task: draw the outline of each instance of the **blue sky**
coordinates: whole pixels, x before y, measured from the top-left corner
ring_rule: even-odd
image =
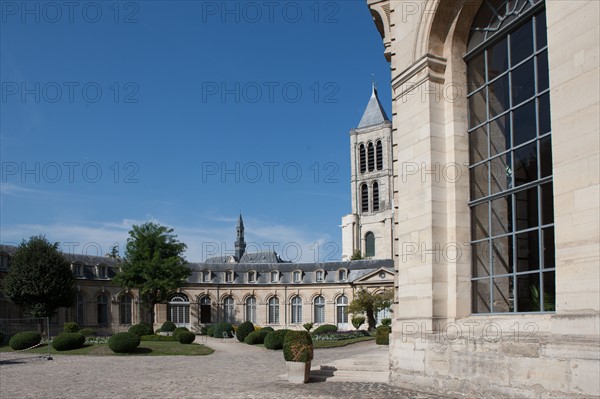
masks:
[[[64,251],[89,254],[106,253],[115,242],[123,249],[131,225],[152,221],[174,228],[180,240],[188,244],[187,259],[193,261],[232,251],[237,217],[242,211],[250,250],[275,249],[283,258],[294,261],[337,260],[341,259],[341,217],[350,212],[350,168],[349,129],[357,126],[370,96],[372,73],[378,83],[380,98],[390,116],[389,66],[383,56],[383,46],[364,0],[335,2],[323,1],[222,2],[200,1],[77,2],[70,6],[60,2],[1,2],[0,49],[0,139],[2,164],[0,242],[17,243],[33,235],[44,234],[49,240],[60,242]]]

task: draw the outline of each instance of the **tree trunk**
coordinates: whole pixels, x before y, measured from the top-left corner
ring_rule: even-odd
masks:
[[[367,310],[366,315],[367,313],[368,326],[368,330],[370,331],[374,329],[375,329],[376,323],[376,321],[373,310]]]

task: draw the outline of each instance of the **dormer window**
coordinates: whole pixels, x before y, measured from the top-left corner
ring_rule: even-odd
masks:
[[[299,270],[293,272],[293,282],[296,283],[300,283],[302,280],[302,272]]]
[[[205,270],[201,272],[201,282],[205,282],[206,283],[211,281],[211,273],[209,270]]]
[[[101,279],[107,278],[107,267],[105,266],[97,266],[97,272],[98,278],[103,278]]]
[[[346,281],[347,279],[347,270],[345,269],[340,269],[338,272],[338,281]]]
[[[322,270],[317,270],[315,274],[315,281],[318,282],[323,282],[324,280],[324,271]]]
[[[83,266],[80,264],[73,264],[72,267],[73,274],[77,277],[79,277],[83,276]]]
[[[248,274],[248,282],[251,283],[255,283],[256,281],[257,275],[256,271],[249,271]]]
[[[277,283],[279,280],[279,273],[276,271],[272,271],[270,274],[270,279],[271,283]]]
[[[232,283],[234,279],[234,272],[230,270],[225,272],[225,281],[228,283]]]

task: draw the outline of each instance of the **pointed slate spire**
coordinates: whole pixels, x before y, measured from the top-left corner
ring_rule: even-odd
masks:
[[[245,253],[246,245],[244,237],[244,227],[241,212],[238,221],[236,231],[237,229],[237,237],[235,243],[235,256],[237,261],[239,261]]]
[[[367,106],[358,126],[360,128],[377,125],[385,121],[389,121],[384,109],[379,101],[377,94],[377,90],[373,81],[372,88],[372,94]]]

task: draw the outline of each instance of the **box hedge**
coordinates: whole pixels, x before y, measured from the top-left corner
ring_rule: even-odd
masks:
[[[282,329],[271,332],[266,336],[264,340],[264,344],[265,348],[272,350],[278,350],[283,348],[283,345],[286,334],[292,330],[286,329]]]
[[[139,337],[146,335],[152,335],[154,332],[151,325],[148,323],[143,323],[145,322],[137,324],[131,326],[128,330],[128,332],[132,333],[138,336]]]
[[[240,324],[236,331],[236,336],[239,342],[244,342],[245,338],[251,333],[255,331],[255,327],[253,323],[249,321],[247,321]]]
[[[77,323],[75,322],[65,322],[63,326],[63,331],[69,333],[74,333],[79,331],[79,327]]]
[[[297,362],[310,362],[313,358],[313,345],[311,335],[306,331],[290,331],[285,336],[283,350],[284,357],[286,361]]]
[[[181,331],[177,336],[177,340],[182,344],[190,344],[194,342],[196,337],[196,336],[193,332],[187,331]]]
[[[171,332],[175,330],[177,328],[175,324],[171,321],[165,321],[160,328],[160,331],[163,332]]]
[[[247,335],[244,341],[244,343],[251,345],[262,344],[264,343],[264,340],[267,335],[271,333],[270,331],[265,331],[261,329],[262,330],[256,331],[254,331]]]
[[[233,337],[233,333],[234,329],[232,325],[229,323],[218,323],[218,324],[214,326],[213,337],[218,338],[222,338],[225,336],[224,334],[226,332],[226,336],[230,338]]]
[[[78,332],[63,332],[53,339],[52,346],[55,350],[59,351],[63,351],[76,349],[80,348],[84,345],[85,341],[85,336]]]
[[[9,341],[9,346],[14,350],[22,350],[34,347],[40,343],[42,338],[40,333],[33,331],[26,331],[15,334]]]
[[[140,342],[140,337],[134,333],[126,332],[118,333],[112,336],[108,341],[109,347],[113,352],[118,353],[128,353],[132,352],[139,346]]]
[[[336,325],[329,324],[325,324],[316,328],[313,332],[313,334],[317,335],[318,334],[324,334],[326,333],[337,332],[338,328]]]
[[[182,332],[189,332],[189,329],[185,327],[177,327],[174,331],[173,329],[172,335],[175,340],[178,340],[178,335]]]

